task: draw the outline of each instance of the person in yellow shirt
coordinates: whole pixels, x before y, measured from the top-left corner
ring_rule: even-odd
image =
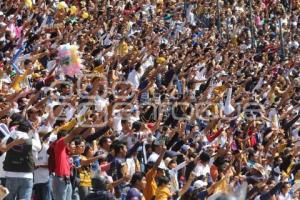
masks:
[[[158,178],[158,187],[156,191],[155,200],[168,200],[172,195],[172,194],[170,190],[169,183],[170,183],[170,179],[168,177],[164,176]]]
[[[191,173],[191,174],[186,184],[178,191],[172,194],[170,188],[170,180],[168,177],[164,176],[158,178],[158,187],[156,191],[155,200],[162,200],[177,199],[177,198],[182,196],[185,192],[186,193],[194,179],[196,177],[194,173]]]
[[[118,47],[118,54],[122,57],[126,55],[127,53],[128,55],[128,45],[125,39],[122,39],[119,46]]]
[[[88,146],[85,146],[85,142],[83,141],[78,144],[77,145],[75,140],[75,142],[77,151],[78,151],[80,155],[80,159],[81,167],[78,169],[80,181],[79,186],[79,192],[80,198],[84,199],[87,196],[92,185],[91,180],[91,174],[90,163],[86,163],[86,162],[91,155],[91,157],[94,155],[89,152],[89,149],[92,149]]]
[[[79,193],[80,199],[85,199],[88,194],[89,193],[92,186],[92,176],[91,169],[92,163],[93,163],[101,157],[102,156],[94,156],[94,152],[92,147],[93,146],[87,143],[87,145],[84,140],[80,139],[76,139],[78,140],[75,140],[76,150],[75,150],[77,155],[78,153],[80,162],[80,166],[76,166],[80,180],[78,189]]]
[[[143,193],[145,198],[145,200],[152,200],[155,195],[156,189],[157,191],[156,177],[159,177],[164,176],[164,170],[160,168],[159,167],[163,159],[163,157],[166,151],[166,148],[162,148],[162,149],[158,158],[154,164],[153,167],[149,166],[150,164],[149,162],[148,165],[150,168],[146,174],[146,187]]]

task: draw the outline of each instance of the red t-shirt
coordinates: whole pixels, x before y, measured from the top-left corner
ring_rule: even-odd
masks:
[[[67,144],[65,144],[64,139],[63,137],[56,142],[54,150],[55,156],[55,175],[63,177],[64,176],[69,176],[71,175],[71,171],[70,158],[67,151]]]

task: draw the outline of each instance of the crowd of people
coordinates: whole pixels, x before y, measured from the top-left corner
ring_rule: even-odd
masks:
[[[300,105],[300,0],[121,0],[2,0],[0,4],[0,178],[0,197],[9,200],[167,200],[171,199],[192,200],[234,199],[239,200],[300,200]]]

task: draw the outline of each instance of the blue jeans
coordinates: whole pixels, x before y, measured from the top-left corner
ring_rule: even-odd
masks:
[[[33,187],[33,179],[23,178],[18,178],[6,177],[6,187],[9,191],[9,195],[6,198],[6,200],[15,200],[16,198],[18,199],[31,200],[32,191]]]
[[[72,198],[72,186],[70,180],[65,180],[65,178],[61,177],[53,176],[53,196],[54,200],[71,200]]]
[[[34,187],[35,198],[38,200],[49,200],[53,199],[51,197],[51,190],[49,181],[45,183],[43,183],[35,184]]]

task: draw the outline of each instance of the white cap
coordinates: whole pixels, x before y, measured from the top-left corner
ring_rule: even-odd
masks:
[[[208,185],[207,182],[205,182],[201,180],[196,180],[198,181],[195,181],[193,185],[195,189],[200,189],[198,188],[206,187]]]
[[[158,168],[164,170],[168,170],[168,169],[165,164],[164,161],[161,161],[160,166],[159,164]]]
[[[149,158],[148,161],[148,162],[152,162],[155,163],[159,156],[158,154],[154,153],[152,153]],[[160,165],[158,167],[159,169],[168,170],[168,169],[165,164],[164,161],[161,161]]]
[[[3,16],[4,14],[1,10],[0,12],[0,16]]]
[[[166,166],[170,165],[169,164],[172,160],[172,158],[168,157],[164,160]]]
[[[49,141],[50,143],[56,141],[57,139],[57,135],[53,134],[50,134],[49,139]]]

